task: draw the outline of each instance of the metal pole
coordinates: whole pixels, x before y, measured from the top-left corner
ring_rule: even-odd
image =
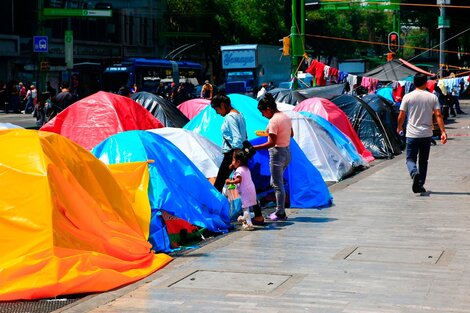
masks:
[[[438,22],[438,28],[440,31],[440,35],[439,54],[439,58],[440,78],[444,77],[445,65],[446,60],[445,59],[445,39],[446,41],[445,35],[446,35],[445,31],[449,26],[445,17],[445,11],[446,9],[444,5],[449,4],[450,4],[450,0],[437,0],[437,4],[440,5],[440,14]]]
[[[299,65],[297,54],[296,56],[298,42],[299,38],[299,34],[297,32],[297,27],[296,29],[297,21],[297,1],[299,0],[292,0],[292,14],[291,37],[291,44],[292,50],[291,48],[292,58],[291,79],[293,79],[293,84],[292,89],[295,89],[294,90],[298,88],[298,83],[296,78],[298,63]]]

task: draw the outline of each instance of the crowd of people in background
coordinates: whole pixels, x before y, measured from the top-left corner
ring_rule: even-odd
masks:
[[[64,81],[59,87],[59,92],[52,85],[50,81],[47,81],[44,91],[41,92],[34,83],[28,84],[21,82],[12,81],[6,83],[0,81],[0,109],[3,109],[4,113],[21,114],[32,114],[36,119],[37,126],[40,127],[61,111],[79,99],[77,92],[70,89],[68,81]]]

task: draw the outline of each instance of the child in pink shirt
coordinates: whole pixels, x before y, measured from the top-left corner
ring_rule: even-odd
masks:
[[[234,171],[230,178],[226,179],[226,185],[235,184],[240,195],[242,204],[243,213],[244,214],[238,217],[238,221],[243,223],[241,229],[250,231],[254,229],[249,210],[251,206],[256,206],[258,205],[256,196],[256,192],[254,184],[251,177],[251,173],[247,165],[248,163],[248,159],[244,151],[239,150],[235,150],[233,154],[232,162],[231,167]]]

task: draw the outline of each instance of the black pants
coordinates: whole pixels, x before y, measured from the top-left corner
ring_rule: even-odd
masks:
[[[228,151],[230,152],[224,153],[224,157],[221,164],[215,181],[214,186],[219,192],[222,192],[222,190],[225,184],[226,179],[229,178],[230,175],[232,171],[229,167],[232,162],[233,154],[233,150]]]

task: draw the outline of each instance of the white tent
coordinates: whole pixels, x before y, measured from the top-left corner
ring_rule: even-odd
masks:
[[[148,130],[161,136],[173,143],[177,147],[186,155],[207,178],[216,177],[223,158],[222,149],[208,139],[197,133],[185,129],[168,127],[163,128]]]
[[[8,123],[0,122],[0,130],[6,129],[23,128],[23,127],[10,123]]]
[[[339,181],[346,176],[352,173],[354,169],[350,158],[341,151],[336,145],[331,135],[322,127],[314,121],[309,119],[297,112],[293,111],[283,111],[291,118],[294,135],[294,138],[311,163],[316,167],[321,174],[324,181]]]

